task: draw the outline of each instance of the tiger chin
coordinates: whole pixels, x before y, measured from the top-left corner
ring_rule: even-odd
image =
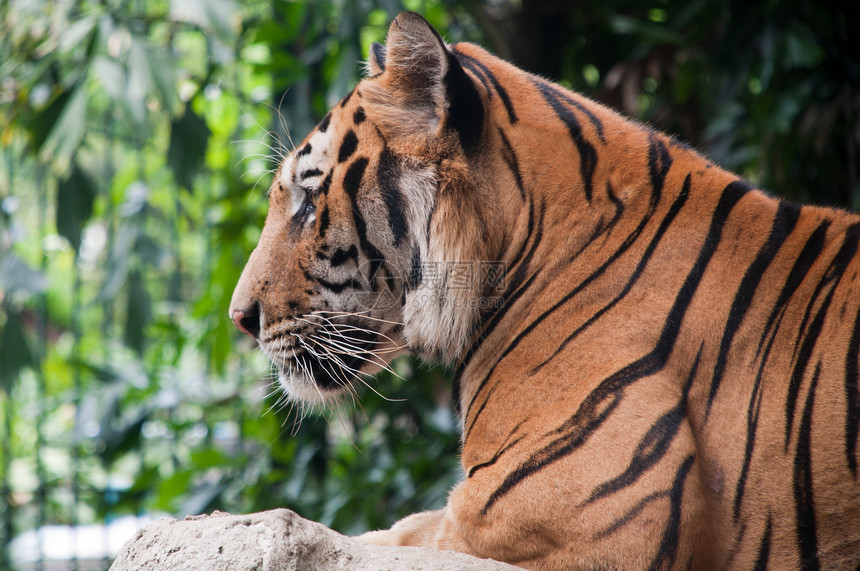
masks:
[[[268,219],[234,293],[229,316],[278,365],[282,390],[296,400],[324,404],[351,390],[404,350],[445,362],[455,370],[452,396],[462,427],[462,480],[442,510],[417,514],[361,538],[373,543],[451,549],[536,569],[620,568],[855,568],[860,562],[860,489],[857,471],[860,358],[860,217],[845,212],[779,201],[672,139],[564,88],[518,69],[472,44],[447,45],[422,17],[404,12],[391,23],[386,46],[372,45],[368,74],[284,160],[271,186]]]

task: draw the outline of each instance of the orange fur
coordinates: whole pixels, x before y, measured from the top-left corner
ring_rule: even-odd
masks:
[[[363,535],[367,541],[458,550],[535,569],[812,567],[853,568],[860,562],[860,496],[857,483],[858,375],[860,288],[860,217],[831,209],[787,204],[769,196],[675,141],[562,88],[530,75],[471,44],[446,46],[423,19],[407,12],[391,23],[387,51],[374,47],[367,77],[286,160],[273,186],[267,224],[234,294],[230,315],[280,367],[283,390],[298,400],[327,401],[350,389],[356,372],[369,373],[388,362],[401,346],[456,367],[455,396],[463,428],[462,466],[466,474],[443,510],[410,516],[389,529]],[[343,363],[325,351],[334,343],[363,358]],[[483,274],[488,267],[504,267],[500,282]]]

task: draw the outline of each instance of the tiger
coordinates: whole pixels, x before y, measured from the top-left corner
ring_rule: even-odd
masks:
[[[860,252],[860,217],[847,211],[780,200],[714,163],[684,143],[536,75],[528,74],[471,42],[448,45],[423,17],[405,11],[391,22],[385,45],[371,45],[366,75],[281,162],[271,184],[266,222],[235,288],[228,315],[240,330],[254,338],[275,367],[282,394],[300,404],[325,405],[340,401],[402,352],[443,363],[453,370],[451,396],[461,431],[462,481],[453,488],[443,509],[410,515],[390,527],[358,536],[369,543],[454,550],[531,569],[721,569],[856,568],[860,561],[860,492],[857,460],[860,417]]]

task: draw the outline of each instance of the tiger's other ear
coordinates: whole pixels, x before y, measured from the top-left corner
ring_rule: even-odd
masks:
[[[376,42],[373,42],[370,47],[368,62],[368,66],[370,74],[369,75],[374,76],[378,75],[385,71],[385,62],[386,58],[385,47]]]
[[[389,73],[391,87],[403,98],[414,103],[430,103],[429,98],[438,105],[444,95],[442,86],[448,63],[447,50],[440,36],[424,18],[413,12],[405,12],[398,15],[389,26],[386,47],[386,69]]]
[[[382,84],[384,93],[378,93],[374,99],[388,110],[383,122],[393,134],[416,134],[433,135],[440,133],[440,127],[457,131],[464,148],[471,146],[478,137],[483,120],[483,106],[474,84],[462,68],[456,56],[447,48],[438,32],[419,14],[404,11],[393,20],[389,28],[385,51],[371,49],[371,70],[376,66],[385,71]]]

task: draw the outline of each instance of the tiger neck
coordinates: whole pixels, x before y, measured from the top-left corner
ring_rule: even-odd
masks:
[[[546,364],[559,349],[556,343],[548,343],[547,323],[578,311],[611,306],[623,282],[606,277],[628,271],[627,265],[618,261],[638,248],[630,246],[653,236],[662,216],[672,213],[674,207],[685,202],[703,204],[714,200],[708,192],[690,195],[690,165],[698,165],[697,188],[723,188],[736,177],[712,165],[693,151],[677,147],[668,137],[641,129],[626,133],[620,146],[624,157],[601,155],[594,172],[591,196],[585,199],[581,186],[572,185],[553,168],[523,185],[523,207],[498,256],[506,270],[501,304],[492,304],[481,314],[468,344],[457,364],[453,395],[464,429],[464,440],[477,417],[494,392],[514,390],[517,385],[540,383],[559,385],[558,379],[536,375],[535,365]],[[561,322],[562,328],[588,328],[589,319],[581,318]],[[643,176],[641,161],[638,165],[628,157],[647,156],[647,176]],[[674,163],[684,162],[683,168],[671,168]]]

